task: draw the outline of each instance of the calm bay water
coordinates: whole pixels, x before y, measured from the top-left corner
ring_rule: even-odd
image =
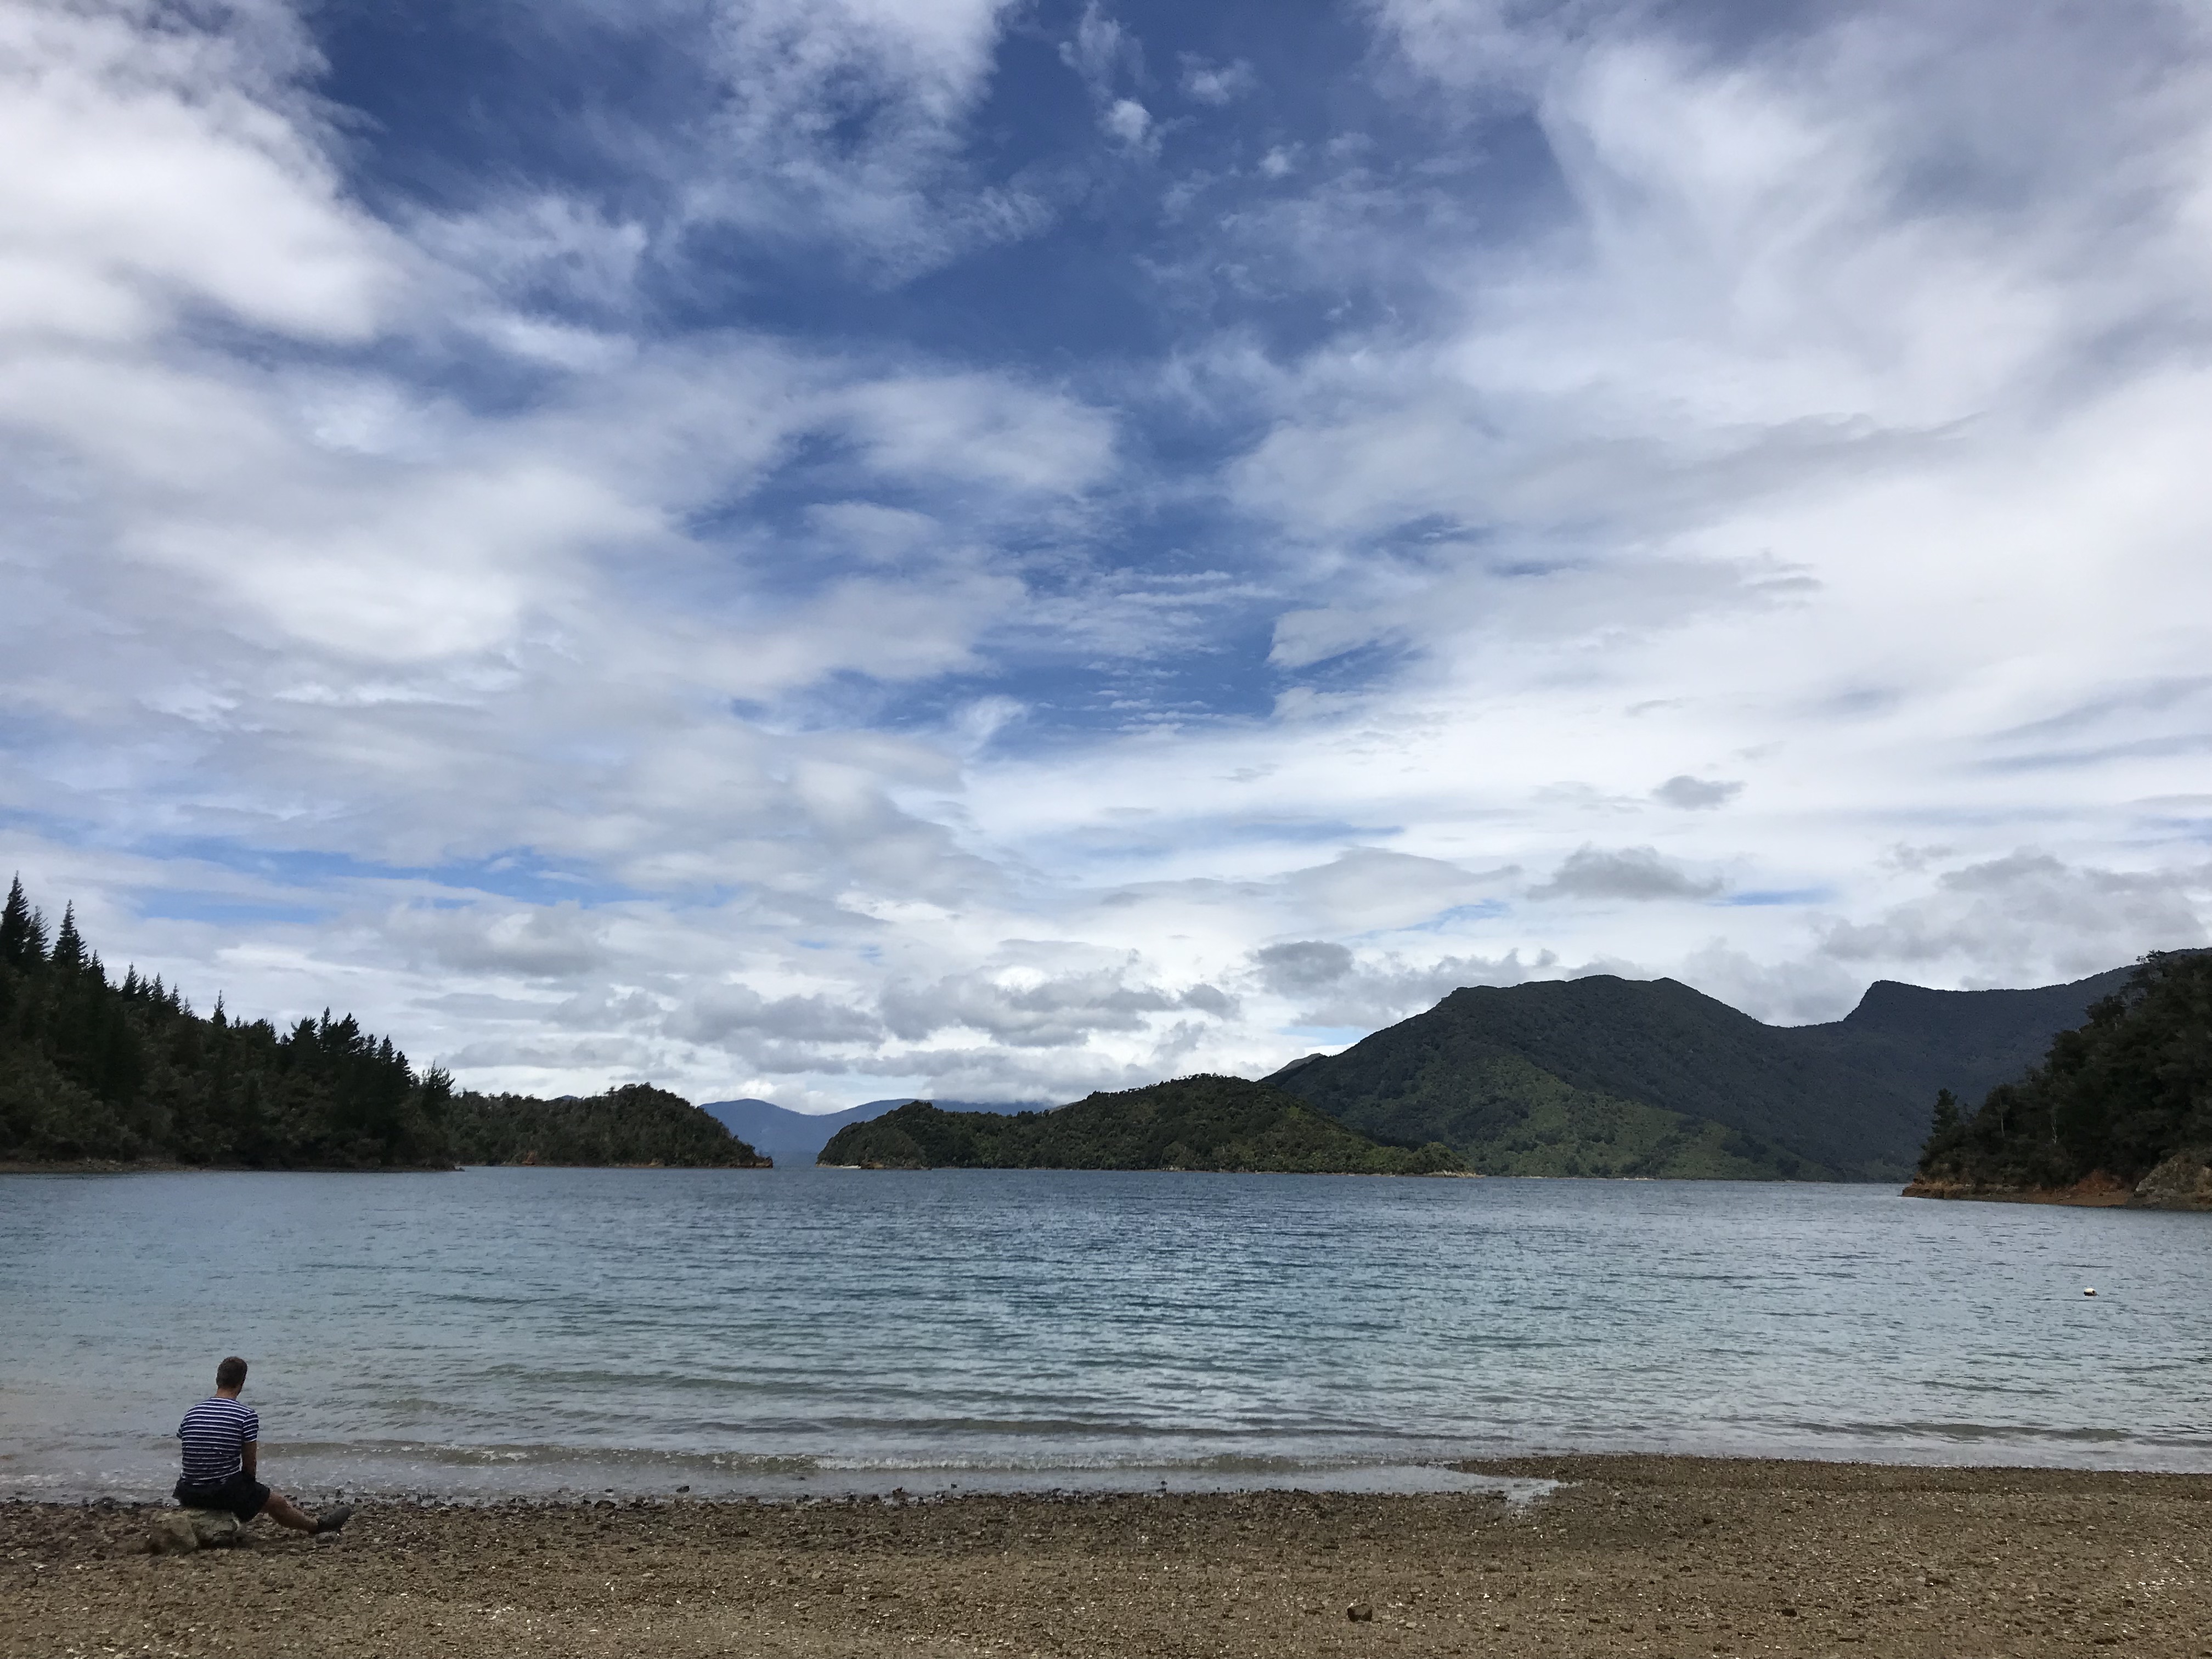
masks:
[[[1929,1203],[1856,1187],[1069,1173],[483,1170],[432,1176],[227,1175],[0,1177],[0,1493],[155,1492],[174,1477],[173,1425],[226,1352],[248,1355],[271,1478],[296,1490],[795,1492],[991,1486],[1435,1483],[1424,1465],[1529,1449],[1613,1449],[2212,1469],[2212,1217]]]

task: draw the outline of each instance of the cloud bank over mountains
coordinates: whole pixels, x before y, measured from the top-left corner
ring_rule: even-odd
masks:
[[[858,0],[351,9],[27,2],[0,21],[0,850],[51,904],[74,896],[99,947],[245,1011],[349,1009],[477,1085],[581,1091],[626,1079],[824,1106],[902,1091],[1034,1100],[1206,1068],[1254,1074],[1478,984],[1587,971],[1670,973],[1771,1019],[1832,1018],[1878,975],[1956,986],[2043,982],[2206,939],[2212,903],[2212,23],[2189,4],[1767,7],[1407,0],[1327,9]]]

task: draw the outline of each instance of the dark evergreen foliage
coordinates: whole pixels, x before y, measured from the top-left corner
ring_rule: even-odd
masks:
[[[949,1112],[920,1101],[838,1131],[819,1156],[822,1164],[914,1169],[934,1167],[1153,1170],[1316,1173],[1427,1174],[1461,1171],[1462,1161],[1443,1146],[1386,1146],[1345,1128],[1275,1088],[1232,1077],[1199,1075],[1118,1093],[1098,1093],[1050,1112]]]
[[[44,963],[46,957],[46,938],[43,915],[29,905],[19,876],[13,880],[4,909],[0,911],[0,966],[27,969]]]
[[[50,947],[44,920],[15,880],[0,915],[0,1159],[33,1163],[117,1161],[276,1169],[446,1168],[484,1147],[539,1145],[542,1162],[749,1164],[753,1154],[708,1115],[653,1090],[617,1091],[599,1118],[569,1103],[458,1096],[441,1069],[418,1075],[390,1040],[363,1032],[351,1016],[301,1020],[290,1029],[231,1019],[221,1002],[204,1018],[174,990],[131,969],[113,984],[68,909]],[[665,1102],[690,1115],[679,1126]],[[635,1128],[623,1113],[636,1106]]]
[[[2055,1037],[2043,1062],[2018,1080],[1997,1085],[1971,1116],[1947,1092],[1939,1096],[1918,1170],[1919,1180],[1931,1184],[1994,1188],[2047,1188],[2070,1186],[2097,1172],[2130,1184],[2176,1152],[2212,1151],[2212,951],[2152,953],[2133,971],[2122,989],[2096,1003],[2085,1024]]]
[[[548,1101],[520,1096],[467,1094],[456,1098],[447,1115],[454,1156],[464,1164],[516,1164],[576,1165],[660,1164],[687,1167],[765,1167],[767,1163],[708,1114],[668,1091],[637,1084],[586,1098]]]

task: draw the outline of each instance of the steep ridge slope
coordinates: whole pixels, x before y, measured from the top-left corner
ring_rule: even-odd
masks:
[[[1396,1141],[1437,1139],[1466,1155],[1475,1170],[1506,1174],[1890,1180],[1912,1170],[1938,1089],[1979,1090],[2015,1073],[2126,975],[2122,970],[2069,985],[2022,991],[1938,992],[1887,982],[1874,986],[1846,1019],[1815,1027],[1773,1028],[1674,980],[1630,981],[1610,975],[1455,991],[1429,1012],[1375,1034],[1339,1054],[1301,1060],[1267,1080],[1362,1132]]]
[[[1914,1103],[1913,1133],[1924,1133],[1926,1109],[1936,1091],[1947,1088],[1963,1097],[1978,1097],[1997,1084],[2015,1077],[2041,1059],[2057,1033],[2080,1025],[2095,1003],[2123,988],[2134,969],[2124,966],[2078,981],[2042,988],[1961,992],[1933,989],[1889,981],[1875,981],[1845,1019],[1825,1024],[1772,1029],[1789,1043],[1825,1060],[1841,1060],[1911,1097]]]

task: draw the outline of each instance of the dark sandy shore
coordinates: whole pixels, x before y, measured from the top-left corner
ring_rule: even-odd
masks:
[[[978,1497],[921,1504],[829,1503],[794,1507],[673,1500],[620,1506],[366,1507],[342,1538],[309,1540],[259,1528],[256,1547],[157,1559],[135,1553],[148,1510],[26,1504],[0,1506],[0,1655],[319,1655],[899,1656],[1316,1656],[1843,1654],[1906,1659],[2052,1654],[2212,1656],[2212,1476],[1945,1470],[1654,1457],[1531,1460],[1484,1468],[1570,1483],[1525,1508],[1469,1496]]]

